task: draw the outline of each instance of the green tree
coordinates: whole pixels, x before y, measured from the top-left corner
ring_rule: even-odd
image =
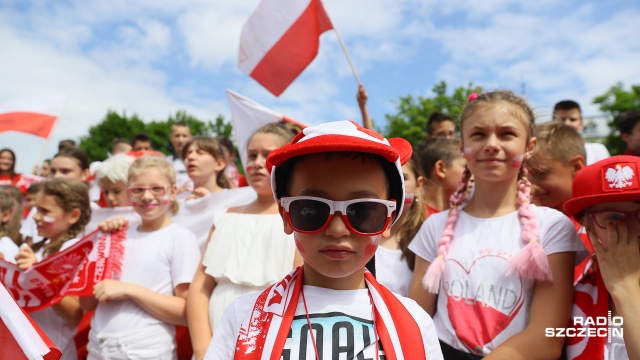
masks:
[[[152,121],[148,123],[143,122],[136,114],[128,118],[126,114],[120,115],[110,110],[103,121],[97,125],[90,128],[88,135],[81,138],[79,147],[87,152],[92,160],[102,160],[106,159],[111,148],[112,140],[117,137],[129,139],[137,133],[144,132],[149,135],[156,149],[166,154],[174,153],[169,138],[172,124],[183,122],[190,126],[192,135],[202,135],[215,136],[222,135],[231,137],[232,127],[220,114],[213,122],[209,121],[204,122],[189,114],[184,111],[177,111],[175,115],[171,115],[166,121]]]
[[[145,124],[136,114],[128,118],[124,112],[121,116],[114,111],[109,110],[103,121],[97,125],[90,128],[87,136],[81,137],[79,147],[85,151],[92,160],[102,160],[106,159],[111,148],[112,140],[118,138],[130,139],[132,135],[145,130]]]
[[[600,110],[610,119],[608,125],[610,129],[610,133],[604,141],[605,147],[606,145],[612,155],[622,154],[626,148],[626,144],[621,138],[618,130],[617,117],[627,111],[640,108],[640,85],[632,85],[629,91],[625,90],[622,83],[617,83],[603,94],[594,98],[593,102],[599,105]]]
[[[426,126],[429,116],[435,111],[439,111],[450,115],[457,124],[463,109],[467,102],[468,96],[472,93],[481,93],[483,89],[470,83],[465,87],[459,87],[455,89],[451,95],[447,94],[447,84],[443,81],[434,86],[432,90],[435,96],[431,97],[425,97],[419,96],[415,98],[411,95],[400,97],[397,101],[397,113],[385,115],[387,122],[387,128],[383,133],[388,137],[402,137],[406,139],[414,146],[420,143],[426,137]]]

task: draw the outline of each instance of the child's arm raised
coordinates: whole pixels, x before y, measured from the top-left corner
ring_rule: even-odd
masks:
[[[553,282],[545,282],[537,281],[533,292],[529,317],[529,323],[525,329],[509,338],[485,357],[486,360],[507,359],[556,359],[560,358],[565,338],[553,338],[545,336],[545,328],[564,328],[568,326],[572,304],[573,292],[573,269],[575,256],[575,252],[562,252],[548,255],[549,264],[552,270],[553,276]]]
[[[215,279],[205,273],[205,268],[201,261],[190,285],[187,300],[187,316],[193,349],[196,360],[203,359],[212,336],[212,331],[209,320],[209,303],[212,292],[216,285]],[[205,249],[208,245],[215,229],[212,225]]]
[[[437,299],[437,294],[433,294],[426,290],[422,283],[422,280],[425,275],[430,263],[419,256],[416,255],[415,260],[414,274],[410,286],[408,297],[415,301],[432,317],[434,316]]]

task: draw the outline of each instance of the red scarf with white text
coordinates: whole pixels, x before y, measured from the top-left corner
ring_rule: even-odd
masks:
[[[259,295],[247,320],[243,322],[237,341],[234,359],[251,360],[265,359],[279,360],[287,338],[296,310],[302,286],[302,267],[297,267],[280,282],[275,284],[268,288]],[[378,283],[371,273],[365,270],[365,281],[371,295],[375,312],[375,327],[385,352],[386,359],[392,360],[409,358],[419,360],[426,360],[424,345],[419,327],[413,317],[396,296],[383,286]]]

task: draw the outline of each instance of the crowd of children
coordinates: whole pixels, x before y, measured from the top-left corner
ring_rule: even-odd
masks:
[[[374,131],[350,121],[332,122],[302,129],[275,123],[259,127],[247,141],[244,175],[233,166],[233,145],[227,138],[192,137],[187,123],[173,124],[169,139],[175,152],[167,157],[154,151],[150,137],[139,133],[130,142],[115,138],[110,159],[91,165],[86,153],[69,143],[41,168],[34,184],[24,185],[30,177],[15,173],[16,154],[8,148],[0,151],[0,258],[23,270],[69,248],[96,226],[106,233],[127,227],[120,274],[95,284],[92,296],[65,296],[56,304],[29,314],[68,359],[378,359],[640,359],[640,157],[640,117],[636,110],[622,115],[619,122],[623,140],[628,144],[627,155],[610,157],[604,146],[586,144],[581,135],[582,117],[578,103],[562,100],[554,109],[554,121],[536,125],[534,113],[524,99],[508,91],[495,91],[471,97],[457,122],[446,114],[434,113],[427,124],[425,141],[413,149],[405,139],[386,139]],[[566,336],[589,327],[607,329],[607,336]],[[365,117],[367,93],[361,87],[357,96]],[[590,324],[589,319],[622,319],[613,322]],[[83,329],[86,351],[76,342]],[[187,348],[179,326],[188,327]]]

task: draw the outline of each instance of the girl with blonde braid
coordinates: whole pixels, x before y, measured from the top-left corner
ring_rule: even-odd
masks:
[[[445,359],[452,359],[556,359],[560,357],[564,338],[545,338],[545,328],[566,327],[572,304],[572,280],[575,255],[582,248],[571,221],[559,211],[544,207],[537,207],[529,203],[530,184],[526,176],[527,172],[522,166],[524,158],[533,151],[536,141],[533,132],[534,114],[523,99],[508,91],[495,91],[470,100],[461,117],[462,148],[467,164],[459,189],[451,196],[451,210],[429,216],[409,247],[416,255],[415,271],[409,295],[433,316]],[[474,194],[469,200],[467,186],[472,175],[474,179]]]

